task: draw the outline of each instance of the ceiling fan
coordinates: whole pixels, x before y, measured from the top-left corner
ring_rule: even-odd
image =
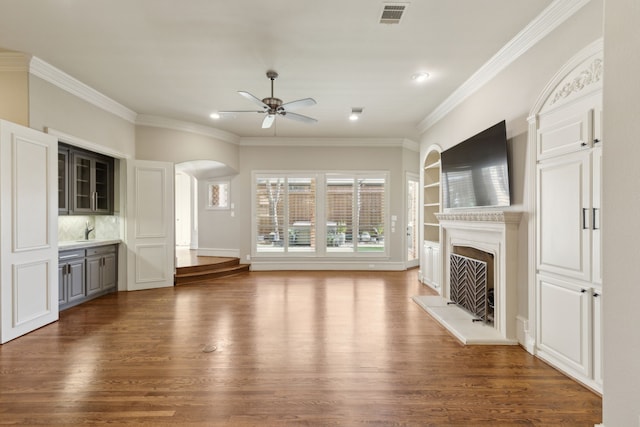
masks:
[[[266,114],[262,124],[262,129],[270,128],[278,115],[301,122],[308,123],[314,123],[318,121],[314,118],[291,112],[300,108],[316,105],[316,101],[312,98],[306,98],[285,103],[280,98],[275,98],[273,93],[274,81],[278,76],[277,72],[270,70],[265,74],[271,81],[271,96],[261,100],[247,91],[238,91],[239,94],[261,107],[261,110],[220,111],[219,115],[249,112],[256,113]]]

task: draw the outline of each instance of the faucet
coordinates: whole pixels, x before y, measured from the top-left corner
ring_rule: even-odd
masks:
[[[89,232],[90,234],[93,230],[94,232],[94,228],[90,228],[89,225],[89,221],[87,221],[84,233],[85,237],[85,240],[88,240],[89,238]]]

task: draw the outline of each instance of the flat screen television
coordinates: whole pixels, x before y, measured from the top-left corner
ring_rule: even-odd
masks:
[[[440,153],[441,163],[444,208],[510,207],[510,193],[508,156],[505,120]]]

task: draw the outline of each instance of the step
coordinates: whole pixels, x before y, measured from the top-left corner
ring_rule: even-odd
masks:
[[[209,264],[203,264],[191,266],[178,267],[175,273],[180,275],[194,273],[210,271],[215,269],[231,267],[240,265],[239,258],[229,258],[226,260]]]
[[[202,282],[222,277],[226,277],[244,272],[248,272],[250,269],[250,265],[246,264],[241,264],[219,268],[217,264],[212,266],[210,265],[208,270],[185,273],[176,273],[174,281],[176,285],[181,285]]]

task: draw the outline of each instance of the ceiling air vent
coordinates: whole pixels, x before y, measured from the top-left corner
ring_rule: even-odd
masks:
[[[408,4],[406,3],[384,3],[380,19],[380,23],[385,24],[399,24]]]

